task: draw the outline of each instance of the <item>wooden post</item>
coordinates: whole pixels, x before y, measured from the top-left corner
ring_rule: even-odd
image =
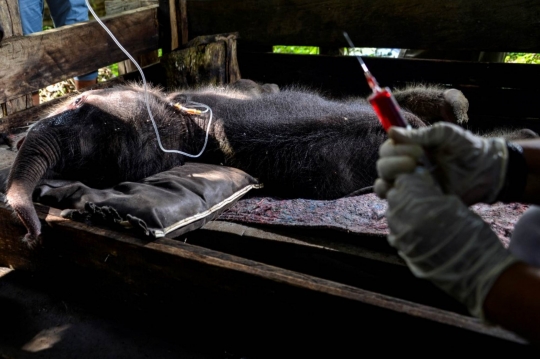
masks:
[[[16,36],[22,36],[22,29],[20,17],[18,4],[18,0],[0,0],[0,22],[4,30],[5,38]]]
[[[237,33],[229,33],[227,34],[201,36],[194,39],[187,44],[185,49],[175,51],[163,55],[161,63],[166,72],[167,86],[170,89],[191,85],[199,86],[204,85],[223,85],[236,81],[240,79],[240,75],[236,53],[236,45]]]
[[[187,23],[186,0],[159,0],[159,13],[160,35],[160,46],[164,54],[178,49],[181,44],[187,43]]]
[[[183,45],[187,44],[188,40],[188,28],[187,7],[187,0],[180,0],[179,12],[181,35],[181,44]]]
[[[171,51],[172,51],[178,48],[179,44],[178,28],[177,13],[176,1],[174,0],[169,0],[169,7],[170,11],[169,14],[171,33]]]

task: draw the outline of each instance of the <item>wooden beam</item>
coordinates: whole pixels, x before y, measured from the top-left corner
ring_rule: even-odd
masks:
[[[159,0],[159,22],[160,46],[162,49],[163,53],[168,53],[178,48],[182,40],[181,28],[182,24],[182,0]]]
[[[20,36],[23,34],[18,1],[16,0],[0,0],[0,24],[3,28],[5,38],[16,36]],[[19,96],[4,103],[0,103],[0,118],[7,116],[20,111],[33,107],[32,94],[24,94],[26,95]]]
[[[170,17],[169,17],[171,32],[171,51],[172,51],[178,48],[179,44],[178,24],[177,17],[177,5],[175,0],[169,0]]]
[[[179,12],[180,24],[179,26],[181,30],[181,45],[183,45],[187,44],[188,40],[188,27],[187,8],[187,4],[186,0],[180,0]]]
[[[123,60],[127,58],[97,22],[86,22],[25,36],[10,38],[0,43],[0,78],[2,82],[0,89],[0,103],[20,96],[64,79],[90,72],[104,66]],[[134,56],[158,49],[157,5],[154,5],[126,12],[119,15],[103,18],[104,22],[125,48]]]
[[[243,43],[258,45],[304,45],[333,47],[338,46],[347,46],[342,34],[346,29],[356,46],[367,47],[429,49],[540,52],[540,27],[538,23],[540,2],[532,0],[464,0],[442,1],[412,0],[408,1],[394,0],[324,0],[320,1],[302,0],[187,0],[190,37],[214,33],[239,32]]]

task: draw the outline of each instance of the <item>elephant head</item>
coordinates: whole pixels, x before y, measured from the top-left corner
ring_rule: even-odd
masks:
[[[41,225],[32,201],[33,191],[42,178],[47,178],[54,174],[64,179],[77,180],[96,188],[111,186],[123,181],[140,179],[183,163],[183,157],[177,154],[168,154],[161,151],[157,146],[155,134],[147,114],[144,99],[140,88],[126,86],[110,90],[98,90],[86,92],[65,102],[47,117],[35,123],[30,129],[20,147],[9,175],[6,190],[6,200],[28,231],[23,240],[32,246],[40,242]],[[179,148],[182,136],[178,134],[186,131],[182,121],[170,104],[155,95],[150,101],[163,144],[169,148]]]

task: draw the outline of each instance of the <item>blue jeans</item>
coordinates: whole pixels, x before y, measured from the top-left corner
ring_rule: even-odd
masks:
[[[88,20],[88,11],[85,0],[47,0],[47,1],[55,27],[72,24]],[[19,0],[19,6],[22,26],[24,35],[38,32],[43,30],[43,18],[44,0]],[[96,79],[98,75],[97,70],[91,73],[76,77],[74,79],[81,81],[92,80]]]

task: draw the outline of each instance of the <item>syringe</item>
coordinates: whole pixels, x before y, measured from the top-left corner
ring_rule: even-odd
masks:
[[[366,65],[360,56],[356,55],[357,58],[364,72],[367,82],[373,92],[368,98],[368,100],[374,109],[384,129],[388,131],[391,126],[395,126],[407,128],[410,128],[410,126],[403,116],[400,108],[389,88],[381,88],[372,74],[371,74]],[[352,42],[347,33],[343,31],[343,34],[348,43],[351,48],[355,47]]]

